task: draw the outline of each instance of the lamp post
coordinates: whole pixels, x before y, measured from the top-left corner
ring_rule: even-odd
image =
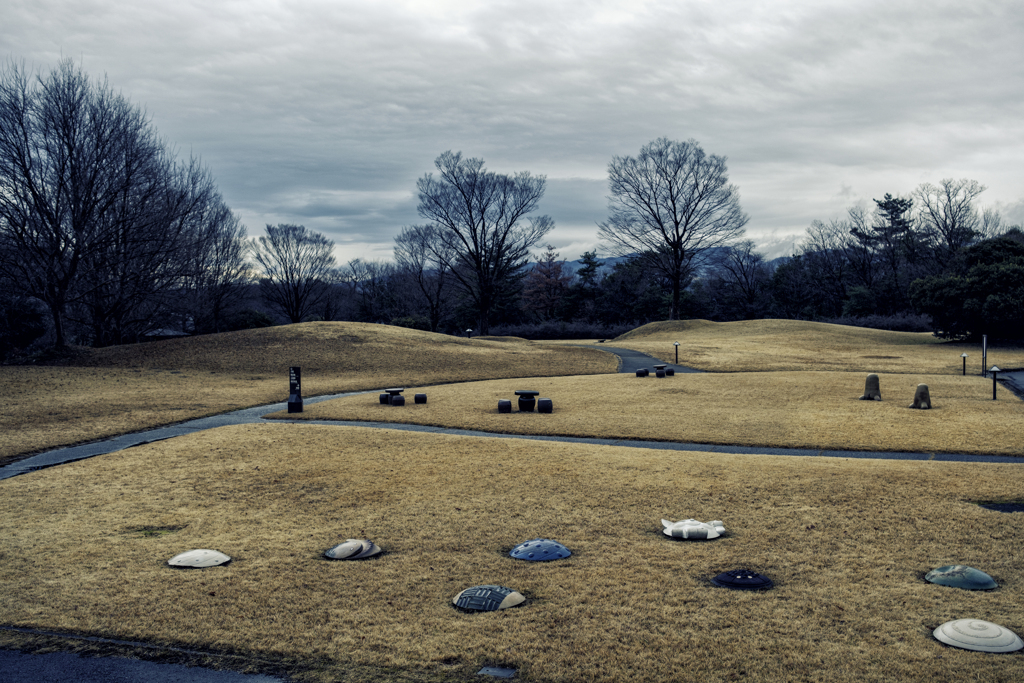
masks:
[[[471,328],[466,330],[467,336],[467,338],[471,338],[472,329]]]
[[[675,352],[675,364],[678,365],[678,352],[679,342],[674,342]]]
[[[987,374],[985,370],[985,366],[987,363],[987,335],[983,335],[982,346],[982,366],[983,374]]]
[[[997,366],[993,365],[989,370],[992,374],[993,380],[993,400],[997,400],[997,395],[996,397],[997,389],[997,373],[1001,371]]]
[[[965,377],[966,373],[966,359],[968,358],[968,354],[964,353],[961,356],[963,360],[963,374]]]

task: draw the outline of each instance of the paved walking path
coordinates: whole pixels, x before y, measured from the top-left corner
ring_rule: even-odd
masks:
[[[18,651],[0,649],[0,683],[66,683],[70,681],[77,683],[283,683],[283,679],[261,674],[246,674],[229,670],[218,670],[120,657],[84,657],[70,652],[53,652],[41,654],[25,654]],[[160,651],[175,648],[161,648],[146,644],[95,638],[87,640],[127,645]]]
[[[680,451],[699,451],[757,455],[816,456],[874,459],[951,461],[962,462],[1024,463],[1024,458],[947,453],[856,451],[736,446],[654,441],[507,434],[407,424],[379,422],[292,420],[275,420],[274,423],[294,423],[339,426],[356,426],[471,436],[569,442],[599,445],[609,445]],[[249,408],[145,431],[117,436],[106,440],[49,451],[0,467],[0,480],[48,467],[121,450],[131,447],[228,425],[260,423],[267,414],[287,410],[287,402]],[[657,359],[637,351],[601,345],[588,346],[610,352],[619,357],[619,373],[632,373],[641,368],[652,368]],[[1019,395],[1024,395],[1024,371],[1003,374],[1006,384],[1012,384]],[[370,392],[365,391],[334,394],[304,399],[304,404],[309,405],[328,400]],[[666,364],[678,373],[701,372],[685,366]]]
[[[27,655],[16,651],[0,649],[0,681],[14,683],[41,683],[73,680],[88,683],[149,683],[283,683],[282,679],[261,675],[252,675],[115,657],[82,657],[69,653],[52,653],[41,655]],[[945,454],[769,448],[628,440],[504,434],[416,425],[374,422],[275,420],[284,423],[374,427],[430,433],[619,446],[679,451],[698,451],[758,455],[821,456],[851,458],[972,462],[1024,463],[1024,458],[959,454]],[[251,408],[136,433],[118,436],[102,441],[49,451],[0,468],[0,480],[36,470],[222,426],[262,422],[265,415],[287,409],[287,402]],[[619,356],[619,373],[634,373],[641,368],[652,369],[657,359],[633,350],[601,345],[590,346]],[[1003,374],[1003,379],[1020,396],[1024,396],[1024,371]],[[348,392],[305,399],[303,404],[312,404],[340,397],[372,392]],[[673,364],[666,364],[678,373],[701,372],[695,369]]]

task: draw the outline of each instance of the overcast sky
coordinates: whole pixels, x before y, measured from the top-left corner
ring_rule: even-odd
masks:
[[[709,154],[727,156],[731,182],[738,186],[750,237],[763,244],[799,238],[812,220],[840,217],[848,206],[950,177],[975,179],[989,188],[979,200],[1013,222],[1024,223],[1024,12],[1018,2],[714,0],[595,2],[546,0],[509,2],[454,0],[355,2],[340,0],[243,1],[5,0],[0,15],[0,55],[46,71],[66,55],[146,109],[162,136],[183,155],[198,155],[212,171],[226,200],[256,237],[267,223],[300,223],[336,241],[339,258],[390,259],[395,233],[418,220],[414,185],[445,149],[484,159],[489,170],[547,175],[547,191],[540,210],[556,220],[548,239],[568,260],[599,247],[596,224],[606,216],[607,166],[613,155],[634,155],[653,138],[696,139]]]

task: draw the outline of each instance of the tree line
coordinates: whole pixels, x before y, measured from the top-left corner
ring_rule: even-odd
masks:
[[[31,74],[21,65],[10,62],[0,72],[0,277],[2,281],[4,345],[14,345],[42,325],[40,308],[45,312],[55,348],[64,348],[70,338],[98,346],[136,341],[174,313],[213,318],[200,324],[214,330],[231,303],[225,298],[243,269],[237,253],[246,232],[220,196],[210,172],[195,158],[179,159],[161,138],[144,112],[104,82],[94,81],[67,59],[47,74]]]
[[[555,226],[551,217],[535,214],[546,189],[544,175],[489,172],[483,161],[448,150],[416,184],[420,224],[404,227],[395,239],[393,261],[335,261],[333,241],[300,225],[271,225],[253,241],[218,192],[211,174],[197,158],[178,159],[140,108],[66,59],[48,74],[31,74],[12,61],[0,73],[0,357],[46,334],[58,351],[70,343],[97,346],[134,342],[169,333],[198,334],[310,320],[352,320],[399,325],[437,332],[537,336],[609,336],[649,321],[688,318],[727,320],[779,317],[925,329],[949,338],[1024,337],[1024,233],[974,204],[985,187],[967,178],[922,185],[906,196],[887,194],[869,207],[855,205],[841,218],[813,222],[794,256],[769,262],[746,236],[738,189],[729,183],[726,158],[707,154],[696,141],[654,140],[633,156],[615,156],[609,164],[609,218],[596,227],[607,256],[587,251],[573,270],[545,240]]]

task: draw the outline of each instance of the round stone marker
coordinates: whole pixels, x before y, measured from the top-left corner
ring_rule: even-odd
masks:
[[[520,412],[534,412],[536,404],[536,396],[538,396],[540,392],[531,390],[517,390],[514,392],[518,397],[518,407]]]
[[[993,578],[986,573],[972,567],[964,565],[952,565],[933,569],[925,576],[925,580],[940,585],[970,590],[990,590],[999,587]]]
[[[961,619],[944,623],[933,631],[933,636],[939,641],[951,646],[974,651],[997,653],[1013,652],[1024,648],[1024,643],[1016,634],[1001,626],[987,621],[972,619]]]
[[[324,552],[324,556],[333,560],[355,560],[362,559],[376,555],[382,552],[381,548],[371,541],[364,539],[347,539],[346,541],[331,548]]]
[[[509,554],[512,558],[530,561],[547,561],[565,558],[571,556],[571,551],[559,542],[552,540],[539,538],[524,542],[516,546]]]
[[[693,519],[688,519],[677,522],[671,522],[662,518],[663,534],[670,537],[691,540],[708,540],[716,538],[725,533],[724,523],[719,520],[703,523]]]
[[[216,550],[204,549],[196,549],[181,553],[171,558],[167,563],[172,567],[193,568],[204,568],[218,566],[225,564],[232,560],[229,556]]]
[[[747,569],[738,569],[724,572],[711,579],[712,583],[717,586],[737,590],[745,590],[749,591],[766,590],[772,588],[774,584],[768,577]]]
[[[453,598],[452,602],[457,608],[474,611],[494,611],[513,607],[524,602],[526,598],[518,592],[506,587],[495,585],[481,585],[465,589]]]

